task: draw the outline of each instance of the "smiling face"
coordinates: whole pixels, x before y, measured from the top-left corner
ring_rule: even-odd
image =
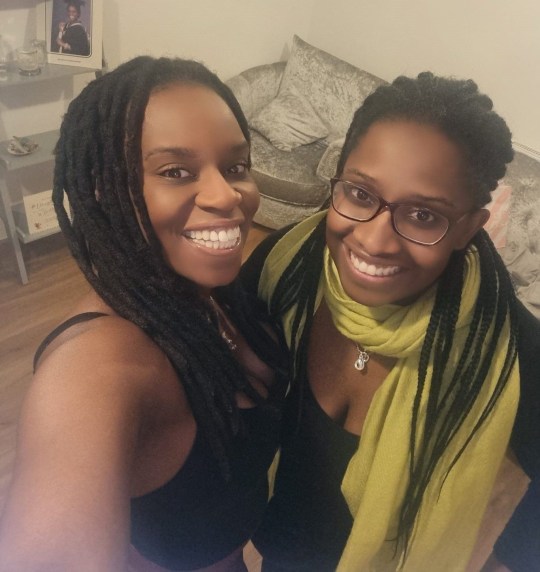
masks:
[[[68,19],[72,22],[77,21],[80,16],[80,12],[79,11],[76,7],[72,5],[68,5],[67,10]]]
[[[216,93],[206,87],[190,84],[174,84],[151,94],[145,113],[141,142],[141,151],[143,170],[143,192],[151,223],[161,243],[165,260],[174,271],[206,289],[230,283],[238,274],[242,259],[242,249],[259,202],[258,190],[249,173],[249,146],[232,111]]]
[[[375,122],[362,137],[345,162],[340,178],[360,185],[388,202],[406,202],[438,212],[451,221],[451,226],[446,236],[438,244],[427,246],[413,243],[400,236],[393,230],[390,213],[387,209],[367,223],[348,220],[330,208],[327,221],[327,242],[331,255],[337,266],[344,289],[351,298],[367,306],[378,306],[391,303],[406,304],[414,300],[437,280],[444,270],[453,251],[464,248],[477,231],[485,224],[489,215],[486,210],[476,210],[466,184],[464,162],[458,147],[441,132],[432,126],[408,121],[395,120]]]

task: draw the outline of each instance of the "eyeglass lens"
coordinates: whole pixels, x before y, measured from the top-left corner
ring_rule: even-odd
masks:
[[[439,241],[446,233],[450,225],[448,219],[440,214],[420,205],[395,203],[389,206],[391,213],[394,228],[398,234],[412,241],[424,244],[433,244]],[[345,217],[362,222],[366,222],[374,218],[384,203],[380,198],[363,188],[344,181],[337,180],[333,182],[332,197],[332,203],[335,210]]]

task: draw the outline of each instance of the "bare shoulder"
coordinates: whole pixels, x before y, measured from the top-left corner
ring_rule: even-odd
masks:
[[[114,436],[119,448],[126,452],[136,447],[142,431],[146,425],[153,425],[156,410],[161,412],[178,386],[172,366],[162,350],[136,325],[117,316],[104,316],[93,320],[55,345],[40,361],[24,401],[20,419],[21,440],[26,436],[40,438],[45,434],[64,440],[65,431],[84,439]],[[175,392],[175,405],[182,404]]]
[[[120,391],[124,388],[130,392],[143,391],[146,383],[150,383],[158,373],[162,374],[170,369],[170,365],[163,351],[137,326],[128,320],[115,315],[104,315],[70,328],[51,343],[40,360],[34,376],[33,387],[45,387],[51,391],[67,391],[81,385],[87,385],[89,391],[107,386]]]
[[[19,421],[17,454],[13,479],[0,525],[0,567],[5,563],[7,569],[38,570],[37,561],[63,564],[54,569],[77,569],[76,562],[90,562],[99,570],[122,570],[129,540],[129,501],[133,483],[133,474],[146,426],[153,423],[161,405],[170,410],[183,402],[176,399],[167,407],[168,394],[162,387],[178,387],[170,363],[160,349],[135,325],[116,316],[104,316],[89,322],[58,341],[41,360],[24,402]]]

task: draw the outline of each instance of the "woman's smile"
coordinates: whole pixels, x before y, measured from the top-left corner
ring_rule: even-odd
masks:
[[[217,251],[231,250],[237,248],[241,245],[241,236],[240,225],[231,227],[209,228],[194,230],[186,230],[182,235],[197,246]]]
[[[400,267],[396,265],[384,265],[369,263],[359,257],[351,251],[349,257],[354,269],[361,273],[372,277],[376,277],[380,278],[385,277],[392,276],[400,272]]]

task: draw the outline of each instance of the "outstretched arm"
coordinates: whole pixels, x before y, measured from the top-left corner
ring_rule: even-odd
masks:
[[[118,572],[124,569],[129,541],[129,518],[130,478],[141,418],[138,372],[137,367],[127,365],[125,352],[90,330],[65,343],[44,359],[34,379],[24,404],[20,420],[15,472],[0,526],[0,569],[5,570],[104,571]]]

